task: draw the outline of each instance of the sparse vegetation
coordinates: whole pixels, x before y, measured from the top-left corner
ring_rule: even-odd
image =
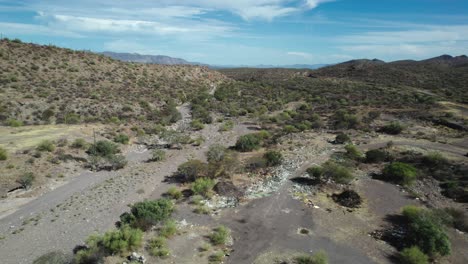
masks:
[[[228,240],[230,235],[230,231],[227,227],[223,226],[218,226],[220,227],[215,228],[211,234],[210,235],[210,240],[213,245],[217,246],[226,244]]]
[[[215,181],[209,178],[198,178],[192,183],[192,187],[191,188],[194,194],[202,195],[203,196],[208,198],[209,197],[212,195],[212,190],[215,184]]]
[[[351,141],[350,137],[346,134],[342,133],[339,133],[336,137],[334,141],[335,144],[343,144],[351,142]]]
[[[54,143],[52,141],[48,140],[44,140],[39,143],[39,145],[35,148],[39,151],[53,152],[54,151],[56,147]]]
[[[167,220],[170,216],[174,210],[174,205],[171,200],[163,199],[159,199],[152,201],[147,201],[139,202],[131,206],[130,212],[125,213],[120,216],[120,220],[121,224],[128,224],[134,227],[146,230],[158,223]]]
[[[177,200],[181,199],[183,195],[181,191],[176,187],[173,186],[168,189],[167,193],[169,197],[175,200]]]
[[[412,165],[400,162],[393,162],[384,168],[382,176],[384,180],[401,184],[408,186],[412,184],[413,184],[417,177],[418,173],[417,169],[414,167]]]
[[[169,256],[170,252],[167,246],[167,243],[165,238],[160,236],[154,238],[150,240],[147,247],[151,255],[156,257],[165,258]]]
[[[267,151],[264,155],[264,157],[266,161],[268,166],[277,166],[281,164],[283,160],[283,154],[282,156],[281,152],[275,151]]]
[[[18,180],[17,181],[21,186],[21,187],[25,189],[29,189],[32,185],[35,178],[34,174],[31,172],[27,172],[20,176]]]
[[[258,134],[248,134],[246,135],[240,136],[235,145],[236,149],[242,152],[247,152],[255,150],[259,148],[260,148],[262,141]]]
[[[169,238],[173,236],[177,233],[177,225],[175,221],[171,219],[169,220],[167,220],[161,228],[159,232],[160,235],[166,238]]]
[[[408,222],[408,232],[406,238],[410,245],[419,247],[423,252],[431,256],[439,255],[444,256],[451,254],[451,244],[446,233],[445,232],[442,225],[441,219],[437,217],[434,213],[426,209],[414,206],[407,206],[403,208],[403,214]]]
[[[313,255],[306,255],[306,254],[298,256],[294,258],[295,263],[300,264],[328,264],[328,258],[327,254],[323,251],[320,251]]]
[[[389,158],[389,154],[384,150],[380,149],[373,149],[375,150],[370,150],[365,153],[365,161],[368,163],[378,163],[386,161]]]
[[[151,156],[152,154],[150,161],[156,162],[163,161],[164,161],[166,156],[166,152],[164,150],[158,149],[156,149],[152,151]]]
[[[127,144],[129,143],[129,139],[128,135],[124,134],[118,134],[118,135],[114,137],[114,142],[123,144]]]
[[[392,122],[386,125],[380,129],[381,132],[389,134],[394,135],[400,134],[403,130],[404,128],[400,123],[395,121],[396,122]]]
[[[411,246],[413,247],[403,249],[400,254],[400,260],[402,264],[427,264],[429,263],[429,259],[427,255],[422,252],[417,246]]]
[[[0,148],[0,161],[3,161],[8,159],[8,154],[7,150],[1,147]]]
[[[87,148],[88,144],[85,140],[81,138],[78,138],[74,140],[71,145],[72,148],[81,149],[83,149]]]

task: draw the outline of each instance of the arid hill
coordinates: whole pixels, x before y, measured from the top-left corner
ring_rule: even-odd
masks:
[[[226,79],[223,75],[206,67],[182,65],[172,66],[128,63],[117,61],[105,56],[83,51],[76,51],[56,47],[22,43],[21,41],[2,39],[0,45],[0,122],[7,125],[22,123],[27,124],[101,122],[112,120],[141,120],[162,121],[166,117],[171,120],[171,107],[175,104],[189,99],[201,90],[208,90],[212,84]]]

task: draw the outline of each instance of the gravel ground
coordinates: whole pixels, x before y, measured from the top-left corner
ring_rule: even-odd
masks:
[[[168,189],[169,184],[163,182],[165,177],[174,173],[180,164],[192,158],[202,158],[210,145],[214,143],[220,143],[228,146],[233,144],[239,135],[250,132],[246,126],[238,123],[232,131],[220,133],[215,123],[198,132],[204,136],[205,142],[199,147],[187,146],[181,150],[168,150],[166,161],[158,163],[148,163],[144,161],[148,159],[150,152],[140,147],[129,148],[126,154],[129,164],[122,170],[111,172],[96,172],[84,171],[79,175],[66,184],[24,205],[15,212],[5,217],[0,220],[0,249],[1,263],[11,264],[22,263],[30,263],[39,256],[50,251],[59,250],[70,253],[74,246],[82,244],[88,235],[94,232],[102,232],[112,228],[122,213],[128,210],[127,205],[147,198],[158,197]],[[185,105],[180,110],[183,115],[182,123],[189,122],[189,108]]]

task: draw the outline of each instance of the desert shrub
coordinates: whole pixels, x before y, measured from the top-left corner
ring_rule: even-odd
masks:
[[[359,123],[358,119],[355,115],[351,114],[350,114],[345,110],[339,110],[334,113],[334,114],[331,118],[331,119],[333,123],[333,127],[336,129],[350,129],[355,128],[357,127]]]
[[[81,119],[80,115],[73,113],[67,113],[64,118],[64,123],[69,124],[78,124],[81,120]]]
[[[98,263],[102,263],[105,256],[116,254],[123,254],[136,249],[141,246],[143,234],[142,230],[134,229],[128,226],[122,226],[120,229],[107,232],[103,235],[94,234],[89,236],[86,241],[86,246],[79,249],[75,254],[74,263],[81,264]]]
[[[403,249],[400,253],[400,257],[399,258],[402,264],[425,264],[429,263],[429,261],[428,256],[421,251],[417,246],[413,246],[413,247]]]
[[[363,156],[363,154],[359,151],[355,145],[349,144],[345,146],[346,154],[347,157],[353,160],[361,160]]]
[[[212,190],[215,184],[215,181],[209,178],[198,178],[192,184],[191,190],[192,190],[194,194],[202,195],[202,196],[206,197],[210,197]]]
[[[6,125],[9,126],[14,127],[18,127],[23,126],[23,122],[19,120],[13,119],[9,119],[6,121]]]
[[[80,138],[78,138],[74,140],[71,145],[72,148],[82,149],[86,148],[88,144],[87,143],[84,139]]]
[[[49,121],[55,114],[54,110],[51,108],[49,108],[47,109],[42,112],[42,117],[41,115],[42,120],[47,121]]]
[[[394,121],[386,125],[379,130],[382,132],[388,134],[395,135],[399,134],[403,131],[404,127],[398,122]]]
[[[26,172],[17,179],[16,182],[20,184],[22,188],[27,189],[29,189],[32,185],[34,181],[35,177],[36,178],[32,172]]]
[[[368,163],[376,163],[383,162],[387,160],[389,155],[388,154],[385,150],[377,149],[373,149],[375,150],[370,150],[365,153],[365,161]]]
[[[232,130],[234,126],[234,123],[232,121],[228,120],[219,127],[219,131],[222,132]]]
[[[351,140],[349,136],[347,134],[343,133],[338,133],[334,141],[335,144],[344,144],[350,142],[351,142]]]
[[[170,255],[170,251],[167,247],[167,243],[165,238],[160,236],[161,237],[156,237],[150,240],[147,247],[151,255],[156,257],[165,258],[169,256]]]
[[[315,166],[308,168],[306,171],[309,176],[314,178],[318,180],[320,180],[322,177],[324,173],[322,167],[318,166]]]
[[[0,160],[6,160],[8,159],[8,155],[7,150],[1,147],[0,148]]]
[[[202,130],[204,127],[204,125],[200,120],[196,119],[192,121],[191,124],[192,129],[196,131]]]
[[[152,155],[150,160],[156,162],[165,160],[165,158],[166,152],[164,150],[158,149],[156,149],[152,151]]]
[[[129,143],[129,139],[128,135],[124,134],[118,134],[118,135],[114,137],[114,142],[123,144],[127,144]]]
[[[138,202],[131,207],[130,213],[125,213],[120,216],[120,220],[121,224],[128,224],[135,227],[145,230],[158,223],[158,222],[167,220],[170,216],[174,210],[174,206],[171,200],[165,199],[157,199],[159,200]]]
[[[173,186],[169,188],[167,192],[167,195],[173,199],[178,200],[183,197],[181,196],[183,195],[181,191],[176,187]]]
[[[239,137],[235,145],[236,149],[242,152],[247,152],[255,150],[259,148],[260,148],[262,141],[261,135],[257,134],[248,134]]]
[[[223,160],[225,157],[227,150],[227,148],[219,144],[214,144],[209,147],[209,149],[206,154],[208,162],[218,163],[219,162],[223,161]]]
[[[328,161],[322,166],[324,178],[327,178],[331,179],[337,183],[345,184],[350,182],[354,177],[353,175],[347,168],[332,161]]]
[[[402,184],[407,186],[413,184],[416,179],[418,174],[417,169],[413,166],[412,165],[400,162],[393,162],[385,167],[382,175],[384,180],[390,181],[395,183]]]
[[[93,144],[89,147],[88,152],[93,155],[104,157],[110,156],[116,154],[120,151],[117,145],[109,141],[105,140],[100,140],[95,143],[97,144]]]
[[[441,219],[427,209],[419,208],[415,206],[407,206],[403,208],[403,214],[408,222],[408,231],[406,237],[407,240],[410,245],[418,246],[423,252],[431,256],[440,255],[444,256],[450,254],[451,250],[451,245],[447,235],[443,228]]]
[[[108,161],[111,170],[118,170],[124,168],[127,164],[128,162],[124,156],[120,155],[109,155],[111,156],[107,156],[106,159]]]
[[[282,156],[281,152],[275,151],[267,151],[263,156],[266,161],[268,166],[277,166],[281,164],[283,160],[283,156]]]
[[[199,160],[190,160],[178,166],[177,175],[182,178],[186,181],[190,182],[194,181],[198,178],[201,177],[206,176],[207,170],[207,165],[201,161]]]
[[[216,227],[213,231],[209,236],[210,240],[213,245],[224,245],[226,244],[228,240],[230,235],[230,231],[227,227],[223,226]]]
[[[428,167],[432,169],[444,169],[447,165],[448,167],[449,163],[448,159],[438,152],[433,152],[424,156],[422,160],[423,164]]]
[[[70,261],[66,254],[65,254],[62,252],[57,251],[53,251],[45,254],[39,257],[33,261],[33,264],[63,264],[70,263]]]
[[[124,226],[117,230],[106,232],[102,238],[101,241],[103,247],[112,254],[119,253],[124,253],[133,250],[137,248],[141,245],[143,234],[142,230],[132,228],[128,226]]]
[[[301,255],[294,258],[296,264],[327,264],[328,262],[328,257],[326,253],[322,251],[320,251],[313,255]]]
[[[48,140],[44,140],[39,143],[39,145],[35,148],[39,151],[43,151],[52,152],[54,151],[56,147],[55,145],[52,141]]]
[[[222,251],[218,251],[216,252],[211,255],[210,255],[208,259],[209,259],[210,263],[222,263],[223,260],[226,254]]]
[[[175,221],[171,219],[172,220],[167,220],[161,228],[159,232],[160,235],[166,238],[169,238],[175,235],[177,231],[177,225]]]

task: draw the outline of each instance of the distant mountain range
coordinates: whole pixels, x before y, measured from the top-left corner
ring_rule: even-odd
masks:
[[[277,68],[300,69],[317,69],[325,66],[329,66],[329,64],[305,64],[283,65],[257,65],[253,66],[245,65],[210,65],[202,63],[196,62],[190,62],[186,60],[179,58],[174,58],[169,56],[161,55],[144,55],[136,53],[120,53],[107,51],[103,51],[105,52],[99,53],[107,56],[117,60],[128,62],[132,62],[153,64],[176,65],[198,65],[207,66],[214,69],[235,68]]]
[[[144,55],[136,53],[121,53],[105,51],[100,54],[102,54],[117,60],[128,62],[132,62],[152,64],[176,65],[207,65],[202,63],[194,62],[190,62],[180,58],[174,58],[169,56],[161,55]]]

